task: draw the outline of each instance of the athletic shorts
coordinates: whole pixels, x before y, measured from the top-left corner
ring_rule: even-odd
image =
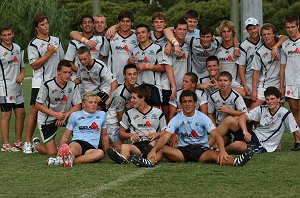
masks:
[[[178,147],[178,148],[182,153],[184,157],[186,163],[187,162],[199,162],[199,158],[200,158],[202,154],[208,150],[210,149],[201,145],[195,144],[191,144],[193,145],[188,145],[184,147]]]
[[[110,141],[111,142],[115,142],[120,140],[119,137],[119,125],[112,125],[108,124],[107,127],[107,131]]]
[[[39,128],[41,136],[43,143],[47,143],[51,140],[55,138],[57,131],[58,127],[54,124],[56,124],[56,121],[52,123],[47,125],[42,125],[38,124],[38,128]]]
[[[227,139],[225,143],[225,146],[227,146],[233,142],[238,141],[244,141],[242,142],[246,141],[244,139],[244,135],[242,129],[240,129],[236,132],[233,132],[229,130],[227,134],[225,135]],[[253,125],[248,124],[250,125],[247,125],[248,130],[250,131],[252,126]],[[233,139],[232,141],[232,137],[233,135]]]
[[[98,105],[103,109],[101,110],[106,110],[106,106],[105,102],[109,97],[107,93],[102,91],[101,91],[97,93],[97,96],[101,98],[102,102]]]
[[[71,143],[74,142],[78,143],[80,145],[82,149],[81,155],[84,155],[86,152],[87,151],[91,149],[96,149],[94,146],[89,143],[85,141],[79,140],[72,140]]]
[[[145,148],[151,141],[139,141],[141,142],[136,142],[132,145],[135,145],[141,152],[142,153],[143,153]]]
[[[147,105],[156,106],[160,106],[162,102],[160,101],[162,101],[161,92],[157,87],[153,85],[147,84],[147,85],[151,92],[151,96],[149,101],[148,102],[149,104]]]
[[[300,99],[300,85],[286,85],[285,90],[285,97],[286,97],[294,99]]]
[[[34,105],[36,101],[37,96],[39,91],[39,88],[32,88],[31,93],[31,98],[30,105]]]
[[[20,108],[24,108],[24,99],[23,95],[19,95],[21,96],[12,97],[0,96],[0,104],[1,112],[8,112],[12,110],[13,109]]]
[[[172,93],[172,91],[170,90],[166,90],[162,89],[162,104],[160,105],[164,106],[168,106],[169,105],[170,97]]]

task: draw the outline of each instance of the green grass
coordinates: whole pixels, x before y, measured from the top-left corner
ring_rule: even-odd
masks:
[[[132,164],[124,165],[119,165],[106,158],[97,163],[76,165],[71,169],[67,169],[61,166],[46,166],[47,157],[38,154],[26,155],[19,153],[10,153],[0,152],[0,197],[118,197],[299,197],[300,191],[300,170],[299,166],[300,162],[300,152],[293,152],[289,150],[293,145],[293,138],[291,134],[287,132],[283,135],[282,146],[282,150],[274,153],[268,154],[255,155],[253,159],[243,167],[239,168],[197,163],[173,163],[163,160],[159,165],[152,169],[138,168]],[[24,92],[26,103],[26,108],[27,114],[29,109],[30,88],[31,80],[27,79],[24,83]],[[11,143],[14,140],[13,125],[11,126]],[[34,135],[39,135],[37,129]],[[27,72],[27,77],[32,74]],[[63,130],[61,128],[59,138]]]

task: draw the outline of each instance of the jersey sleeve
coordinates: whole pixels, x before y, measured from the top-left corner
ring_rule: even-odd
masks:
[[[34,63],[39,57],[40,59],[40,57],[37,47],[31,44],[30,43],[27,49],[28,53],[28,59],[30,64]]]
[[[237,110],[244,112],[247,112],[247,107],[242,97],[243,96],[239,96],[236,101],[235,103],[236,105]]]
[[[253,59],[253,63],[252,64],[251,69],[256,70],[261,70],[261,59],[258,53],[256,52]]]
[[[238,65],[242,65],[245,66],[246,65],[247,55],[245,50],[241,45],[239,46],[240,52],[240,58],[239,56],[236,62]]]
[[[68,46],[65,56],[65,59],[69,61],[73,61],[73,62],[75,61],[76,49],[75,44],[71,41]]]
[[[209,133],[216,128],[214,124],[210,118],[204,114],[202,115],[204,115],[203,118],[204,127],[208,133]]]
[[[173,134],[179,127],[178,120],[180,114],[177,114],[176,116],[171,119],[166,128],[165,131],[169,132]]]
[[[102,128],[107,128],[107,115],[104,111],[103,113],[103,117],[102,115],[103,119],[103,121],[101,127]]]
[[[163,131],[166,127],[166,120],[164,115],[162,114],[164,113],[161,113],[159,121],[159,131]]]
[[[167,56],[165,53],[165,48],[167,44],[167,43],[163,46],[162,51],[162,64],[163,64],[171,65],[172,67],[172,56]]]
[[[60,42],[58,50],[59,56],[59,60],[60,60],[64,59],[65,55],[64,54],[64,50]]]
[[[292,133],[298,130],[299,130],[299,128],[292,114],[293,113],[289,113],[289,114],[285,120],[284,119],[284,124],[287,129],[288,127],[291,133],[292,131]]]
[[[286,64],[287,60],[287,56],[284,51],[282,47],[281,49],[281,58],[280,56],[281,60],[281,64]]]
[[[254,121],[258,121],[256,122],[260,121],[261,115],[261,107],[259,106],[257,107],[256,107],[245,114],[247,115],[249,120]]]
[[[174,100],[170,101],[172,100],[169,101],[169,105],[171,105],[175,107],[176,108],[178,108],[177,99],[178,95]]]
[[[215,111],[216,110],[215,107],[213,100],[212,101],[211,97],[209,97],[208,102],[208,112],[209,114],[213,114]]]
[[[74,111],[70,116],[68,120],[68,123],[66,127],[67,129],[72,131],[75,127],[76,125],[76,117],[75,119],[76,115]]]
[[[204,104],[208,103],[208,98],[207,94],[203,91],[202,92],[200,100],[200,106]]]
[[[106,37],[103,37],[103,43],[100,49],[100,54],[103,56],[107,57],[109,54],[109,43]]]
[[[75,86],[74,91],[73,97],[72,100],[72,104],[75,105],[82,103],[80,93],[78,86]]]
[[[106,82],[110,84],[115,80],[113,76],[113,75],[105,65],[102,70],[100,75],[102,79]]]
[[[112,106],[115,106],[117,112],[123,112],[125,109],[126,105],[126,101],[120,96],[116,96],[113,102]]]
[[[47,88],[44,83],[40,88],[36,99],[36,102],[43,104],[44,104],[48,95],[49,90]]]
[[[129,128],[130,124],[128,112],[125,112],[122,117],[122,120],[120,121],[120,125],[125,129],[127,130]]]

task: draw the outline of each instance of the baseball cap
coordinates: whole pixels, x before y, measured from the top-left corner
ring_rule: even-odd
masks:
[[[254,26],[259,24],[258,20],[256,18],[252,17],[248,18],[245,22],[245,27],[246,29],[248,25],[254,25]]]

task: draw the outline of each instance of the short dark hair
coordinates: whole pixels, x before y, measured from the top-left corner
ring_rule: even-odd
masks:
[[[182,102],[183,97],[187,97],[192,96],[192,97],[195,103],[197,101],[197,97],[196,93],[190,90],[183,90],[181,94],[180,95],[179,100],[181,104]]]
[[[277,98],[280,98],[281,96],[279,89],[275,87],[272,86],[267,88],[266,89],[264,92],[265,99],[268,95],[269,96],[273,95]]]
[[[192,83],[196,83],[197,85],[198,81],[198,77],[195,73],[191,72],[189,72],[185,73],[186,76],[190,76],[191,78]]]
[[[221,76],[226,77],[230,80],[228,81],[232,81],[232,75],[227,71],[224,71],[220,72],[220,73],[218,77],[218,80]]]
[[[85,46],[81,46],[77,51],[77,54],[80,55],[84,54],[85,53],[90,53],[90,49]]]
[[[38,27],[38,24],[46,19],[48,20],[46,21],[49,21],[48,16],[47,16],[43,14],[36,14],[33,18],[33,25],[34,27]]]
[[[84,19],[86,18],[90,18],[94,24],[94,18],[90,15],[84,15],[81,17],[80,24],[82,24]]]
[[[214,35],[213,29],[209,26],[207,25],[204,25],[200,26],[200,35],[205,35],[211,33],[209,34]]]
[[[193,9],[189,10],[185,13],[185,19],[190,18],[197,18],[195,19],[199,20],[199,13],[195,10],[191,10]]]
[[[284,26],[286,23],[291,23],[296,22],[297,27],[299,24],[299,17],[296,15],[288,15],[284,18],[283,22]]]
[[[211,61],[217,61],[218,66],[219,64],[219,59],[215,56],[209,56],[206,60],[206,66],[208,62]]]
[[[181,18],[177,20],[174,25],[174,29],[175,29],[179,26],[177,25],[187,25],[187,23],[185,19],[183,18]]]
[[[59,71],[63,68],[61,67],[67,67],[71,68],[71,63],[67,60],[64,59],[60,60],[59,64],[58,62],[57,70]]]
[[[11,25],[7,24],[2,26],[1,26],[0,30],[0,34],[2,34],[3,31],[10,30],[13,32],[14,32],[14,31]]]
[[[149,33],[150,31],[150,29],[148,25],[144,24],[138,24],[135,29],[137,30],[139,28],[146,28]]]
[[[128,18],[132,21],[130,22],[134,22],[134,17],[132,13],[132,12],[126,10],[119,13],[121,14],[118,15],[118,19],[119,23],[123,18]]]
[[[149,103],[151,96],[151,91],[148,86],[149,85],[143,84],[141,85],[140,85],[136,87],[132,90],[132,93],[138,94],[136,95],[140,98],[143,98],[144,97],[146,103],[149,104]]]
[[[275,40],[277,43],[278,39],[277,34],[277,30],[275,26],[273,24],[269,23],[265,23],[265,25],[264,23],[260,30],[260,35],[262,35],[262,31],[265,30],[270,30],[270,28],[275,36]]]
[[[127,70],[131,68],[138,70],[137,69],[137,68],[135,64],[128,64],[124,66],[123,71],[123,75],[125,75]]]

